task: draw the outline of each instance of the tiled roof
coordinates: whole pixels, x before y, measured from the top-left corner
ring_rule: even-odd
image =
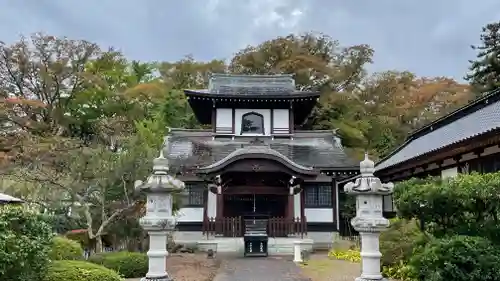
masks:
[[[259,137],[260,145],[264,145],[277,152],[285,156],[290,160],[297,164],[302,166],[322,169],[339,170],[355,170],[359,169],[359,164],[349,159],[345,153],[338,137],[331,131],[299,131],[294,134],[293,139],[283,138]],[[171,164],[175,167],[182,167],[185,169],[190,170],[210,165],[219,161],[230,154],[239,149],[255,145],[251,143],[255,140],[255,137],[246,137],[238,136],[233,139],[229,138],[219,138],[213,139],[212,131],[172,130],[169,138],[168,145],[164,152],[171,161]]]
[[[184,92],[201,95],[238,96],[251,96],[255,97],[264,96],[288,96],[319,95],[319,93],[311,92],[306,92],[296,91],[295,82],[292,75],[246,75],[224,74],[212,74],[209,81],[208,89],[186,90]]]
[[[286,91],[295,91],[295,83],[293,75],[247,75],[225,74],[212,74],[210,78],[208,90],[214,92],[222,91],[226,88],[273,88],[282,89]]]
[[[379,162],[375,170],[379,171],[412,159],[427,153],[449,146],[453,144],[491,131],[500,128],[500,91],[496,91],[430,124],[411,135],[406,142],[387,157]]]

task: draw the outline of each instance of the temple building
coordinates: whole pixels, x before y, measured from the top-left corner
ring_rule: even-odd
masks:
[[[198,122],[212,129],[200,130],[172,129],[166,138],[165,153],[170,160],[171,170],[176,172],[179,179],[186,183],[186,194],[178,214],[178,222],[174,240],[179,243],[201,243],[208,240],[218,244],[218,251],[240,251],[244,248],[243,237],[251,231],[259,233],[269,238],[269,252],[291,251],[292,242],[298,239],[310,240],[314,245],[331,244],[333,237],[340,227],[339,199],[342,195],[341,183],[359,174],[359,164],[345,154],[340,137],[333,131],[295,130],[306,121],[321,95],[317,92],[298,91],[292,75],[249,75],[213,74],[210,79],[208,89],[184,91]]]
[[[483,173],[500,171],[500,89],[492,92],[441,118],[425,126],[411,134],[401,146],[377,163],[376,170],[376,175],[384,181],[399,181],[408,179],[412,177],[440,176],[444,178],[455,176],[460,173],[478,172]]]

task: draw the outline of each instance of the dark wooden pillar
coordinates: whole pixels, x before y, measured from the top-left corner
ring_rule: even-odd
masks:
[[[303,220],[304,220],[305,216],[305,210],[304,212],[305,206],[305,190],[303,187],[300,193],[300,212],[301,214],[300,219]]]
[[[203,195],[203,219],[204,223],[207,219],[211,219],[209,218],[208,217],[208,199],[210,191],[206,189],[205,188]]]
[[[339,208],[337,200],[337,193],[338,191],[337,186],[337,182],[335,177],[332,178],[331,186],[332,192],[331,190],[332,198],[332,204],[333,218],[333,222],[336,228],[337,228],[338,225],[337,210]]]
[[[212,129],[213,133],[216,133],[217,131],[217,125],[216,116],[217,114],[215,101],[213,101],[212,113],[211,114]]]
[[[218,192],[217,196],[216,217],[219,218],[223,218],[223,208],[224,203],[222,191],[221,191],[220,195]]]

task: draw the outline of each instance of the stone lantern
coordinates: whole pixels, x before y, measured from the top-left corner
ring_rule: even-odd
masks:
[[[135,186],[136,190],[145,192],[147,196],[146,211],[146,215],[139,221],[142,227],[148,232],[150,241],[149,246],[149,250],[147,253],[149,260],[149,268],[146,277],[142,278],[141,281],[149,280],[162,281],[169,281],[173,280],[166,271],[166,262],[168,254],[167,247],[167,237],[169,233],[175,229],[176,221],[172,211],[173,203],[173,194],[182,192],[185,186],[183,182],[174,178],[168,174],[169,170],[168,160],[163,156],[163,152],[160,152],[160,156],[154,160],[153,171],[146,182],[136,181]]]
[[[355,279],[356,281],[373,280],[383,280],[380,270],[380,260],[382,255],[379,250],[379,234],[389,226],[389,220],[383,217],[383,196],[392,194],[394,185],[391,183],[382,184],[379,178],[374,176],[374,162],[369,159],[366,153],[365,158],[360,164],[360,168],[361,176],[353,182],[347,183],[344,188],[346,194],[356,195],[356,215],[351,221],[353,228],[360,233],[361,241],[361,253],[362,271],[361,276]]]

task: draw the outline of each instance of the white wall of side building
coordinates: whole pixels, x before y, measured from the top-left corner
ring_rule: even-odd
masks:
[[[176,214],[177,218],[177,222],[201,222],[203,221],[203,217],[204,211],[202,207],[187,207],[183,208],[180,208]]]
[[[328,223],[332,223],[334,222],[333,213],[333,208],[306,208],[304,209],[304,213],[307,222],[315,222]]]
[[[441,172],[441,178],[445,179],[446,178],[454,177],[458,175],[458,167],[455,166],[450,168],[444,169]]]

